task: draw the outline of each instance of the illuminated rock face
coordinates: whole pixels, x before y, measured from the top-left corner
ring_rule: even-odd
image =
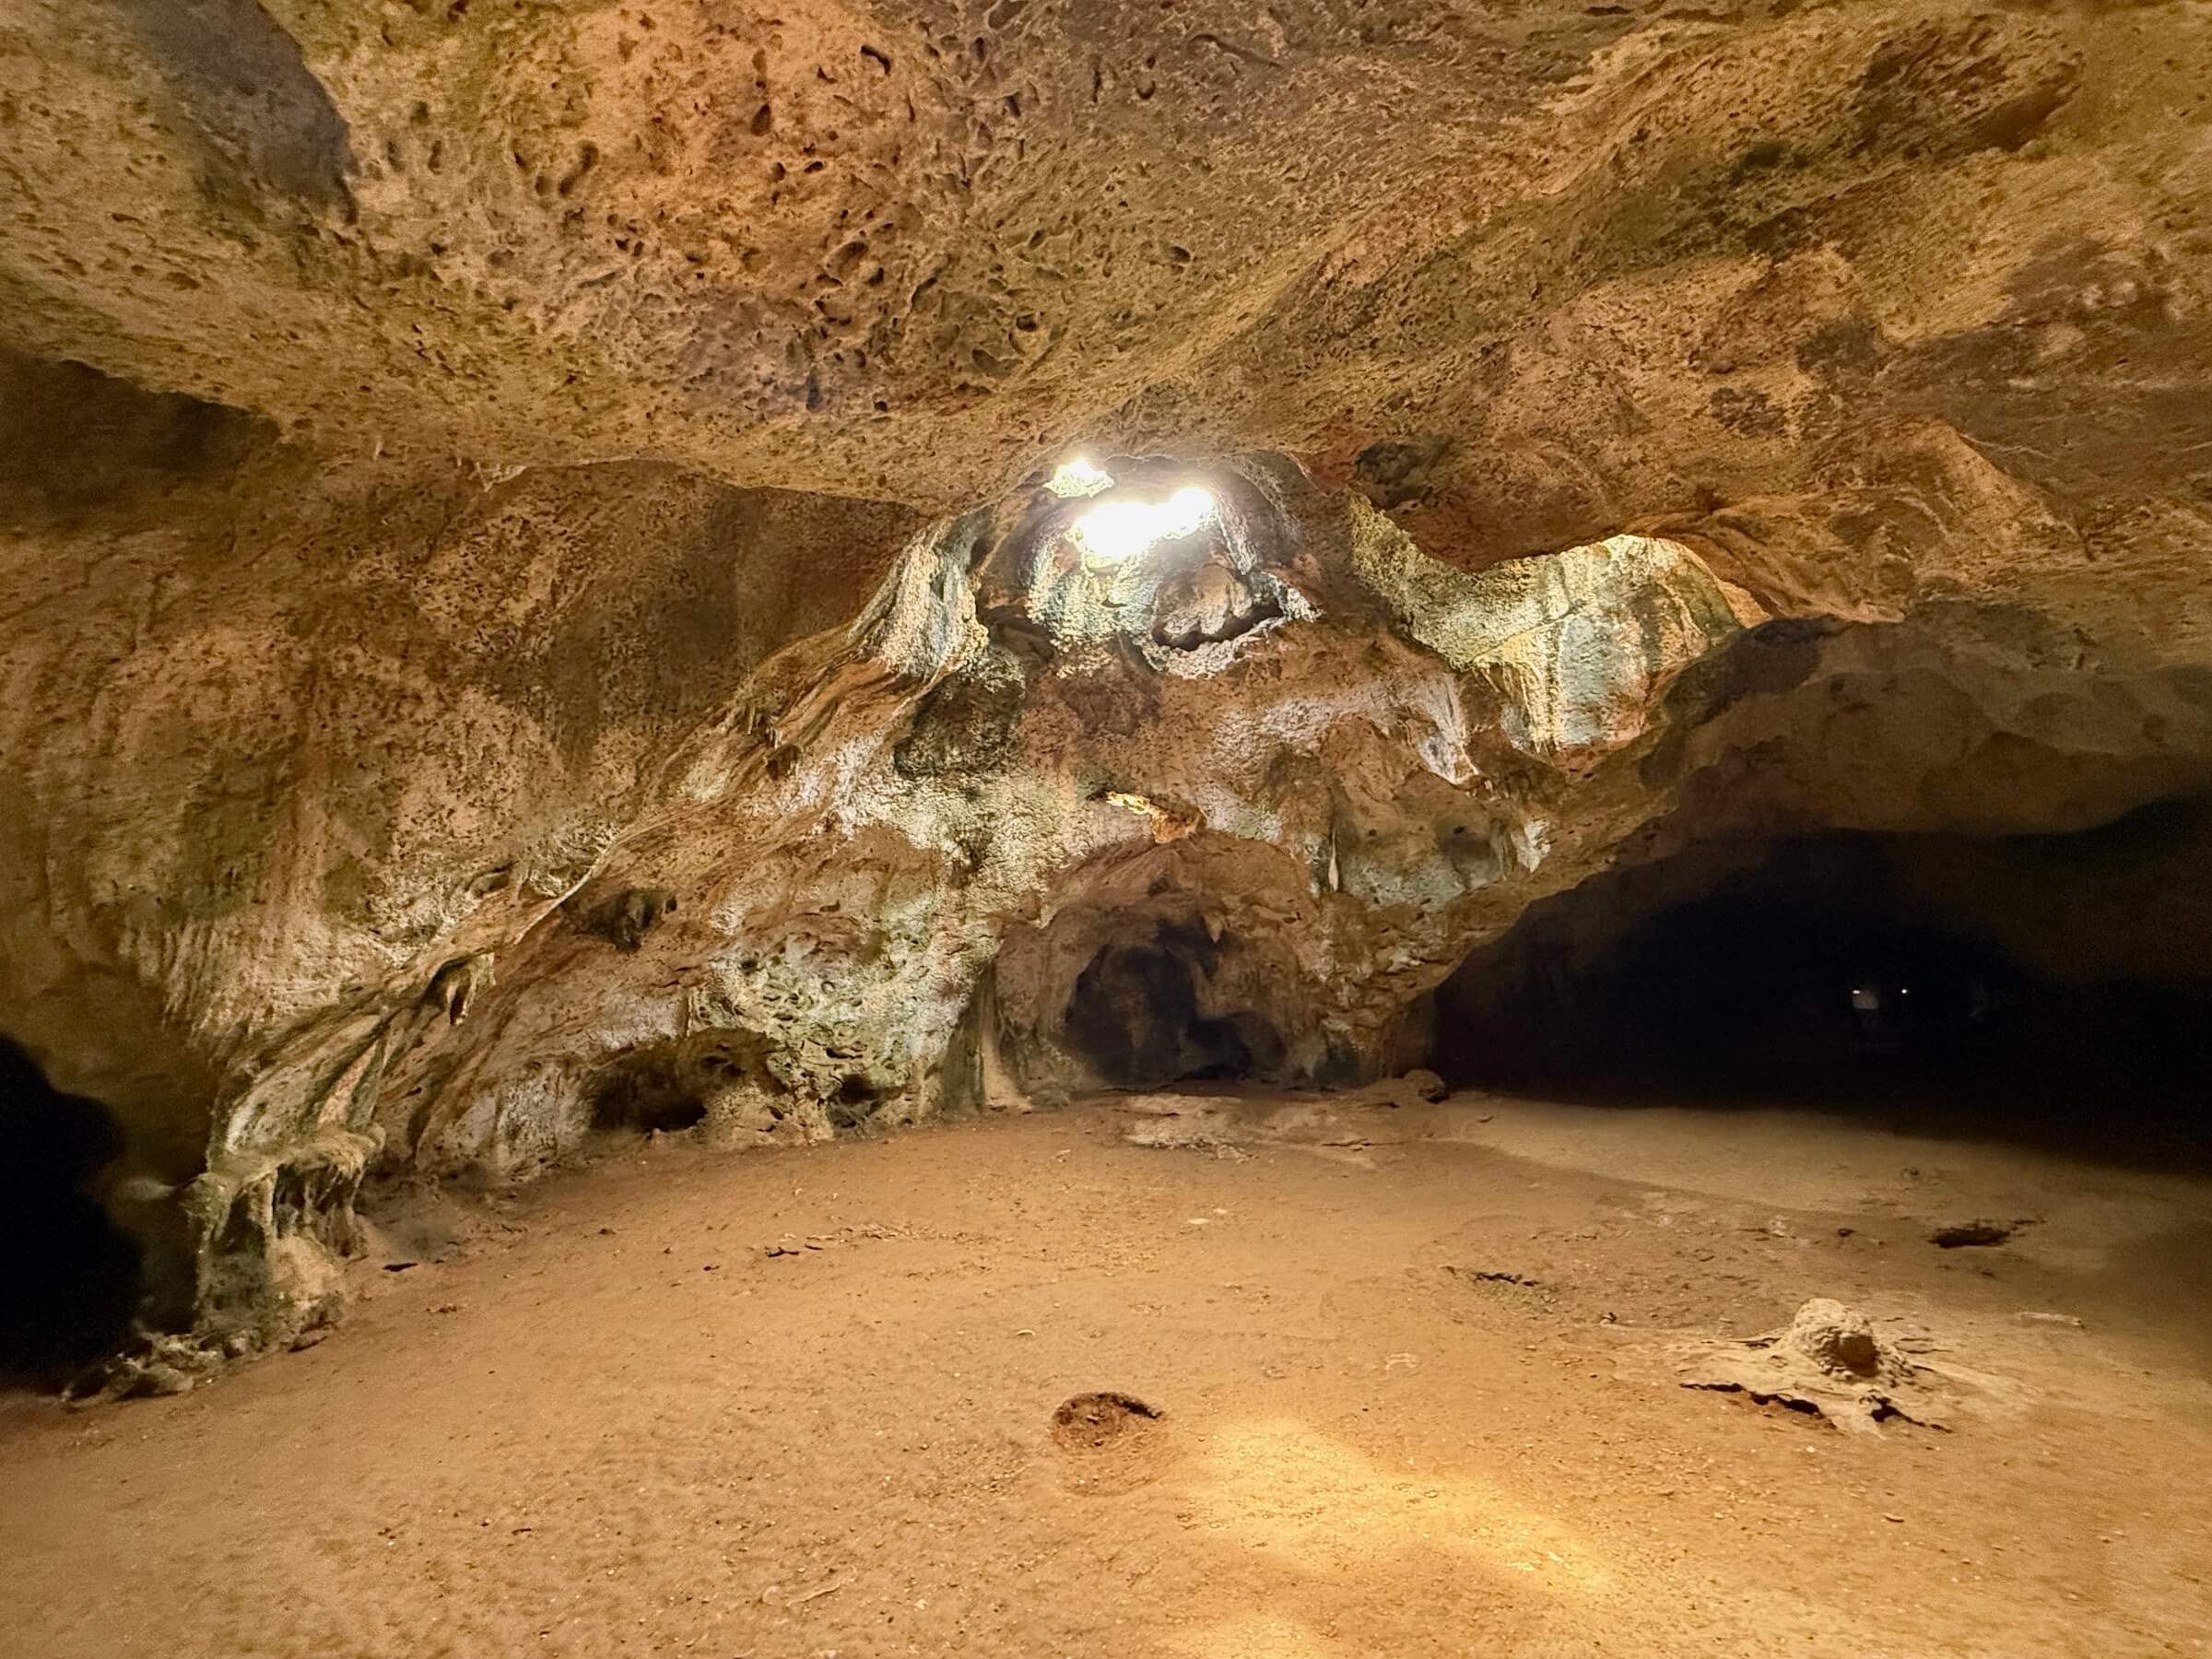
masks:
[[[130,0],[33,7],[0,29],[0,746],[17,797],[0,834],[0,1031],[121,1122],[138,1185],[129,1225],[181,1262],[198,1327],[251,1348],[328,1310],[356,1183],[380,1163],[525,1171],[604,1126],[700,1125],[729,1142],[783,1141],[1109,1082],[1228,1070],[1298,1081],[1360,1077],[1423,1057],[1430,991],[1536,900],[1606,866],[1724,831],[2073,830],[2212,782],[2206,195],[2212,170],[2190,102],[2212,65],[2212,24],[2187,6],[1963,17],[1917,5],[1634,8],[807,4],[343,5],[328,0]],[[1195,490],[1214,504],[1162,542],[1118,550],[1083,515]],[[1078,450],[1114,481],[1048,488]]]
[[[469,1070],[417,1095],[386,1135],[426,1159],[529,1160],[578,1146],[604,1106],[599,1077],[629,1052],[620,1116],[641,1089],[692,1099],[711,1133],[799,1139],[857,1121],[895,1123],[982,1099],[987,1071],[1011,1098],[1124,1078],[1084,990],[1132,948],[1161,958],[1163,1006],[1124,1008],[1164,1054],[1221,1031],[1222,1065],[1286,1080],[1355,1077],[1394,1065],[1418,1041],[1418,1006],[1487,915],[1571,874],[1650,807],[1556,835],[1554,796],[1654,730],[1667,686],[1742,629],[1695,558],[1634,540],[1576,553],[1560,580],[1531,588],[1510,570],[1471,579],[1432,563],[1360,500],[1318,492],[1287,462],[1249,460],[1214,468],[1221,512],[1131,557],[1102,563],[1084,547],[1079,510],[1032,494],[918,534],[853,622],[768,663],[729,714],[694,731],[563,914],[603,912],[609,895],[652,887],[683,898],[629,961],[579,946],[564,922],[504,948]],[[1197,572],[1247,595],[1239,628],[1162,642]],[[1408,629],[1461,624],[1491,588],[1513,594],[1511,639],[1460,639],[1453,659],[1422,649]],[[1598,607],[1634,648],[1592,653],[1559,621]]]

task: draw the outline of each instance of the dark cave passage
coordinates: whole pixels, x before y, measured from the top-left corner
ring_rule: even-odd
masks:
[[[1222,955],[1221,946],[1197,923],[1160,923],[1145,941],[1110,943],[1098,952],[1077,978],[1064,1026],[1068,1048],[1112,1087],[1146,1088],[1179,1081],[1219,1081],[1271,1077],[1283,1066],[1286,1044],[1269,1018],[1250,1009],[1208,1014],[1206,992]]]
[[[2135,914],[2137,893],[2204,890],[2207,874],[2199,808],[2158,808],[2083,835],[2020,838],[1830,834],[1781,841],[1706,843],[1672,858],[1609,873],[1533,908],[1509,934],[1471,956],[1437,995],[1438,1068],[1452,1083],[1609,1101],[1794,1104],[1889,1117],[1916,1128],[2030,1138],[2159,1159],[2203,1153],[2212,1056],[2212,984],[2197,975],[2189,913]]]
[[[594,1130],[644,1134],[675,1132],[694,1127],[705,1121],[709,1109],[705,1089],[714,1082],[733,1080],[744,1075],[740,1064],[717,1051],[691,1056],[670,1050],[655,1049],[629,1056],[601,1081],[592,1101],[592,1121]]]
[[[143,1288],[139,1243],[112,1222],[90,1191],[94,1180],[123,1150],[122,1134],[109,1112],[96,1102],[53,1090],[30,1058],[12,1043],[0,1039],[0,1120],[11,1124],[9,1155],[0,1165],[0,1379],[54,1388],[125,1341]]]

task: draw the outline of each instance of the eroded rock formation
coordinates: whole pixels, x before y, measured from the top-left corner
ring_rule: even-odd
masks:
[[[0,16],[0,678],[14,806],[0,832],[0,1032],[121,1126],[110,1208],[159,1261],[155,1316],[218,1353],[281,1343],[334,1311],[359,1182],[377,1167],[524,1172],[623,1124],[771,1144],[1097,1086],[1219,1074],[1360,1081],[1426,1058],[1437,985],[1535,902],[1604,869],[1731,834],[2077,830],[2212,784],[2212,528],[2206,18],[2195,8],[1354,5],[500,3],[489,0],[19,0]],[[1084,513],[1203,488],[1215,511],[1126,561],[1085,549]],[[1056,493],[1047,475],[1080,448],[1113,478],[1102,493]]]

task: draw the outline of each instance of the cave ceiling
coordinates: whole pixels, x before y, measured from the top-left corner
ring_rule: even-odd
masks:
[[[959,510],[1005,491],[1052,450],[1277,450],[1371,494],[1441,558],[1465,565],[1572,545],[1665,514],[1793,600],[1893,612],[1920,591],[2004,581],[2001,552],[1941,547],[1967,523],[2001,527],[2043,561],[2153,576],[2202,533],[2206,461],[2206,16],[2194,6],[1334,4],[542,4],[530,0],[15,0],[0,26],[0,265],[6,333],[22,349],[251,412],[336,458],[408,453],[496,467],[652,456],[730,482]]]

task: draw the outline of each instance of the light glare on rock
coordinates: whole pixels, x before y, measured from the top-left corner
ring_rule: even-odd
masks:
[[[1212,492],[1194,485],[1178,490],[1164,501],[1151,502],[1126,500],[1103,502],[1077,520],[1071,535],[1086,554],[1111,560],[1122,560],[1141,553],[1159,542],[1187,535],[1198,529],[1215,512],[1217,503]]]
[[[1056,468],[1047,482],[1046,488],[1053,494],[1063,499],[1088,498],[1112,488],[1114,481],[1112,476],[1082,456],[1076,456]]]

